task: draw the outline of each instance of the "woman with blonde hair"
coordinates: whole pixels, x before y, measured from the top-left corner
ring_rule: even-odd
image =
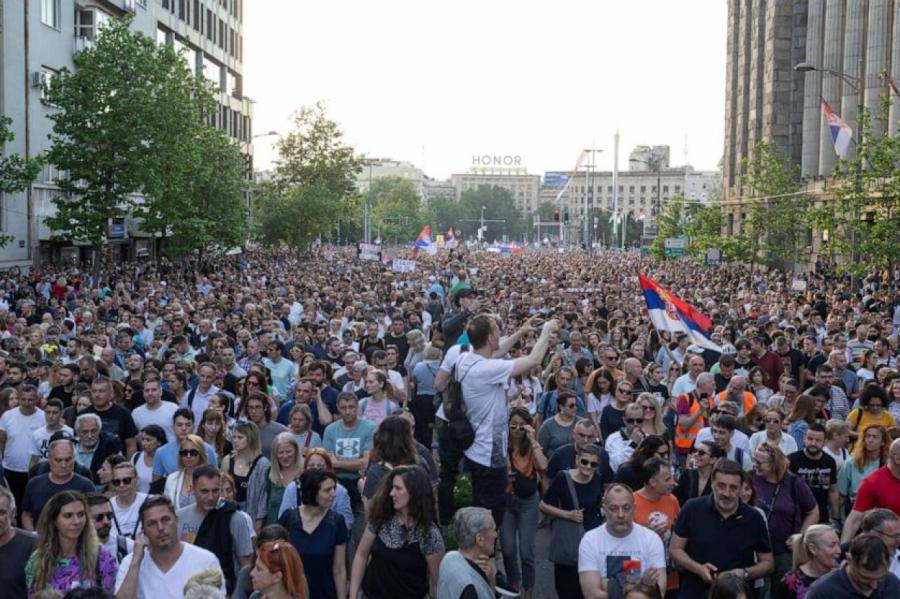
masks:
[[[236,485],[235,499],[240,509],[248,513],[255,522],[267,518],[266,488],[270,462],[262,453],[259,430],[254,422],[242,422],[236,426],[233,439],[234,451],[224,458],[221,467],[222,472],[226,472],[233,477]]]
[[[179,443],[178,462],[178,470],[168,475],[166,479],[164,494],[171,500],[177,510],[195,504],[196,500],[193,490],[193,482],[192,478],[193,472],[196,468],[207,463],[207,456],[204,442],[198,435],[189,434]]]
[[[643,416],[642,431],[647,435],[656,435],[668,437],[667,429],[663,422],[662,411],[654,395],[648,392],[642,392],[637,396],[636,403],[642,408]]]
[[[65,593],[75,588],[100,587],[108,591],[114,590],[117,568],[115,556],[102,547],[96,534],[85,496],[75,491],[63,491],[53,496],[43,509],[37,524],[37,544],[25,567],[25,577],[29,597],[38,592],[50,589]]]
[[[303,457],[295,436],[289,431],[276,436],[273,442],[270,461],[271,465],[267,476],[266,493],[266,498],[267,511],[264,524],[274,524],[278,522],[279,512],[285,490],[288,485],[298,479],[304,468]],[[261,529],[263,522],[257,519],[256,525],[257,531]]]
[[[311,448],[322,447],[322,440],[320,435],[316,431],[312,430],[312,412],[309,405],[297,403],[291,409],[288,419],[288,431],[293,434],[297,442],[301,449],[301,454],[306,455]]]
[[[872,424],[864,428],[860,440],[854,446],[850,456],[843,464],[838,474],[838,490],[842,506],[852,506],[862,480],[874,471],[886,463],[891,443],[891,438],[884,425]]]
[[[819,578],[838,567],[837,561],[841,554],[840,541],[838,535],[831,526],[820,524],[813,524],[804,533],[793,535],[790,539],[793,549],[793,569],[784,576],[775,587],[774,594],[774,599],[804,599],[810,586]]]

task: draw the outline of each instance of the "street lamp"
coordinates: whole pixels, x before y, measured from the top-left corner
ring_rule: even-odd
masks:
[[[804,73],[816,71],[829,74],[837,77],[857,93],[857,105],[856,126],[854,132],[854,142],[858,156],[861,140],[861,129],[859,120],[864,108],[864,88],[862,78],[842,72],[818,67],[811,63],[804,61],[794,66],[795,71]],[[852,231],[853,257],[854,263],[859,261],[857,250],[856,226],[860,218],[860,207],[857,201],[854,210],[854,226]],[[855,186],[858,194],[861,190],[861,174],[862,160],[857,160],[855,172]],[[856,277],[852,277],[851,282],[851,290],[856,290]],[[859,73],[862,73],[862,58],[858,62]]]
[[[584,227],[583,236],[584,234],[585,251],[591,254],[593,247],[593,236],[591,226],[590,205],[594,203],[594,193],[592,177],[595,166],[594,161],[595,154],[604,151],[601,149],[591,148],[587,148],[583,151],[590,154],[590,158],[586,176],[586,183],[587,193],[585,194]]]
[[[654,158],[650,160],[645,160],[638,158],[630,158],[630,162],[637,162],[642,163],[652,168],[654,165],[657,175],[656,198],[653,206],[651,210],[651,214],[653,217],[653,223],[656,227],[658,216],[661,211],[661,173],[662,157],[654,154]],[[644,234],[646,234],[646,227],[647,219],[645,214],[644,225]]]
[[[486,205],[482,205],[481,210],[480,222],[480,226],[478,236],[479,241],[481,241],[484,233],[484,213],[486,209]]]

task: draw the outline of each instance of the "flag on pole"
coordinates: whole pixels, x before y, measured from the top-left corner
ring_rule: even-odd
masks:
[[[822,105],[830,132],[836,153],[839,157],[844,158],[853,135],[853,130],[837,115],[832,110],[826,101],[822,98]]]
[[[453,229],[451,226],[447,231],[444,237],[444,247],[448,249],[455,249],[457,246],[457,242],[455,238]]]
[[[437,253],[437,248],[431,239],[430,230],[430,225],[425,225],[422,231],[416,240],[413,248],[417,251],[423,248],[429,255],[433,255]]]
[[[572,171],[572,175],[568,178],[564,187],[560,190],[555,199],[554,203],[558,203],[576,175],[579,168],[584,159],[586,154],[586,150],[582,150],[579,154],[574,167]]]
[[[723,350],[708,338],[707,332],[712,326],[711,319],[655,281],[639,273],[639,283],[646,302],[652,324],[658,331],[668,331],[672,333],[684,333],[698,346],[720,352]]]

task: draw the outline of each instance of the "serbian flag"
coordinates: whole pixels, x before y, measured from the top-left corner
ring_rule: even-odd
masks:
[[[663,286],[642,274],[639,274],[639,283],[648,307],[649,315],[653,326],[660,331],[668,331],[672,333],[684,333],[698,346],[721,352],[722,348],[711,341],[707,335],[707,331],[713,326],[710,319],[688,303],[673,294]]]
[[[832,110],[826,101],[823,98],[822,105],[836,153],[839,157],[844,158],[853,136],[853,130],[837,115]]]
[[[413,248],[417,251],[423,248],[428,254],[433,255],[437,253],[437,247],[433,242],[430,233],[430,225],[425,225],[422,231],[416,240]]]

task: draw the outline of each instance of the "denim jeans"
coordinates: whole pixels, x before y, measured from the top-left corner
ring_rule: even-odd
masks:
[[[534,554],[534,540],[540,516],[539,511],[540,494],[536,492],[530,497],[522,498],[514,494],[507,494],[506,512],[500,532],[500,539],[507,582],[520,591],[533,590],[535,581]]]

